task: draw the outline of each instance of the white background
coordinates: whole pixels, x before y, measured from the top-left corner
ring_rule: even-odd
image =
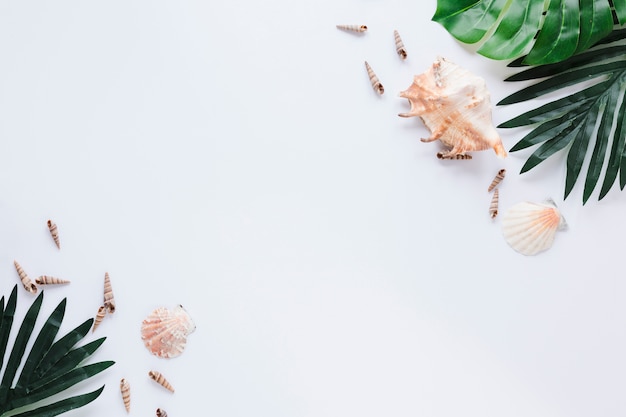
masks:
[[[563,202],[564,160],[561,154],[521,177],[518,173],[530,151],[521,151],[501,160],[491,151],[475,153],[472,161],[438,161],[439,144],[418,141],[429,134],[419,119],[400,119],[397,114],[408,110],[408,102],[396,96],[440,54],[486,79],[494,103],[522,86],[501,81],[514,71],[474,53],[475,48],[457,43],[440,25],[431,21],[436,0],[199,1],[128,0],[127,1],[2,1],[0,7],[0,291],[7,296],[18,280],[12,261],[17,259],[32,278],[44,273],[72,280],[71,285],[46,289],[41,321],[65,295],[69,298],[62,334],[93,315],[101,303],[104,271],[110,274],[118,307],[86,341],[105,335],[109,339],[90,361],[115,359],[114,367],[69,391],[73,395],[107,385],[100,399],[67,415],[100,417],[125,414],[118,383],[124,377],[132,384],[132,415],[151,415],[160,406],[171,415],[299,417],[616,416],[625,415],[626,281],[623,275],[624,207],[626,196],[616,188],[598,204],[597,191],[583,208],[580,186]],[[555,198],[569,225],[550,250],[532,258],[515,253],[502,238],[499,219],[489,219],[487,186],[500,167],[509,171],[500,191],[501,212],[517,202]],[[139,337],[140,322],[153,308],[181,303],[198,325],[182,356],[167,361],[148,354]],[[368,60],[387,90],[382,97],[373,92],[362,61]],[[499,124],[534,104],[494,108],[494,123]],[[172,395],[147,378],[150,368],[162,372],[177,389]],[[399,29],[410,56],[406,62],[396,57],[392,30]],[[335,24],[366,24],[370,29],[363,37],[337,30]],[[524,135],[523,129],[499,130],[507,150]],[[46,227],[47,218],[58,223],[62,247],[57,251]],[[20,319],[34,297],[20,288],[17,313]]]

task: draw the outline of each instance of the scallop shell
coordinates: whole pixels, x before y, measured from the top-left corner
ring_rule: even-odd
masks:
[[[131,401],[130,394],[130,385],[126,379],[122,378],[120,382],[120,389],[122,396],[123,401],[126,411],[129,412],[130,410],[130,405]]]
[[[410,104],[410,112],[400,113],[400,117],[419,116],[431,133],[430,138],[421,140],[425,142],[440,140],[448,150],[441,154],[441,159],[468,159],[455,157],[471,151],[480,151],[492,148],[499,157],[507,156],[500,137],[492,123],[490,97],[484,80],[442,57],[438,57],[429,69],[421,75],[415,76],[412,85],[406,90],[399,93],[400,97],[407,98]]]
[[[169,309],[162,307],[155,309],[147,318],[143,320],[141,328],[141,336],[144,343],[151,353],[159,357],[166,358],[170,358],[178,356],[182,353],[186,346],[187,336],[195,330],[195,324],[185,309],[180,304],[173,309]]]
[[[105,272],[104,283],[104,305],[106,308],[108,313],[114,313],[116,308],[115,302],[109,275],[108,272]]]
[[[510,246],[517,251],[525,255],[534,255],[551,247],[555,237],[556,231],[566,228],[566,223],[563,217],[553,201],[550,200],[544,203],[521,202],[509,208],[502,218],[502,229],[505,239]]]
[[[167,417],[167,412],[164,410],[160,408],[157,408],[156,412],[156,416],[159,417]]]
[[[55,277],[44,275],[42,275],[35,279],[36,284],[43,285],[51,285],[68,284],[71,282],[68,280],[63,279]]]
[[[173,387],[169,382],[160,372],[151,370],[148,374],[150,378],[165,388],[172,392],[176,392],[175,391]]]
[[[60,249],[60,243],[59,238],[57,225],[51,220],[47,220],[47,225],[55,243],[58,249]]]
[[[17,261],[14,261],[14,265],[15,267],[21,282],[24,288],[29,292],[35,294],[38,290],[36,286],[31,280],[20,265],[19,265]]]

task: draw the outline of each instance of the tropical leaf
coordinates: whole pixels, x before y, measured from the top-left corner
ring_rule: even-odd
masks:
[[[538,79],[543,79],[505,98],[497,105],[518,103],[553,93],[563,93],[566,87],[577,86],[578,91],[528,111],[498,126],[504,128],[534,125],[534,129],[511,148],[511,153],[541,144],[530,156],[522,168],[521,173],[528,171],[559,151],[568,147],[564,198],[570,194],[579,178],[587,159],[589,159],[583,190],[583,204],[588,201],[604,172],[599,198],[605,197],[619,175],[621,189],[626,185],[626,102],[624,98],[626,90],[626,45],[612,45],[617,40],[623,39],[626,35],[623,30],[617,30],[588,51],[577,54],[558,64],[548,64],[529,68],[508,78],[507,81],[516,81]],[[519,59],[512,66],[520,65]]]
[[[438,0],[436,11],[432,19],[443,25],[446,30],[459,41],[472,44],[483,41],[477,52],[489,58],[502,60],[516,58],[526,53],[524,60],[525,64],[535,65],[559,62],[587,49],[612,32],[615,24],[621,25],[626,23],[626,5],[625,1],[599,0]]]
[[[14,341],[0,380],[0,417],[11,415],[13,417],[52,417],[67,411],[84,406],[97,398],[104,387],[90,393],[50,402],[49,398],[103,371],[113,365],[113,361],[106,361],[80,366],[81,362],[89,357],[103,343],[105,338],[99,339],[80,347],[72,348],[84,338],[93,323],[93,319],[89,319],[55,342],[56,337],[63,321],[66,305],[66,299],[62,300],[43,324],[26,356],[27,351],[43,301],[43,290],[34,301],[26,313]],[[0,300],[0,365],[8,348],[9,335],[13,324],[17,300],[17,286],[15,286],[5,306],[4,297]]]

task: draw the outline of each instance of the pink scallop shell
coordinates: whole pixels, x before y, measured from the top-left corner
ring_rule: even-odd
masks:
[[[141,336],[146,347],[153,354],[162,358],[172,358],[180,355],[186,347],[187,336],[194,331],[196,327],[193,321],[185,309],[180,305],[171,310],[164,307],[160,307],[151,312],[149,316],[143,320],[141,328]]]

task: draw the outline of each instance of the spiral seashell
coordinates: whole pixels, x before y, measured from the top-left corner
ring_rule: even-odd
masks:
[[[178,356],[182,353],[186,346],[187,336],[195,330],[195,324],[185,309],[180,304],[173,309],[169,309],[162,307],[156,309],[149,314],[147,318],[143,320],[141,328],[141,336],[145,346],[149,349],[151,353],[159,357],[166,358],[170,358]]]
[[[365,66],[371,83],[374,90],[375,91],[382,95],[384,92],[384,88],[383,86],[367,61],[365,61]]]
[[[14,265],[17,271],[19,277],[23,286],[26,290],[27,291],[34,294],[37,293],[37,288],[36,286],[31,280],[22,268],[17,262],[18,261],[14,261]]]
[[[504,158],[507,154],[500,137],[492,122],[490,96],[483,78],[479,77],[439,56],[427,71],[414,77],[413,82],[407,90],[401,92],[399,96],[408,99],[410,106],[409,112],[399,114],[400,117],[408,117],[419,116],[431,133],[430,138],[423,138],[421,142],[432,142],[438,140],[449,150],[441,154],[440,159],[468,159],[465,155],[469,152],[493,149],[497,156]],[[456,155],[464,155],[459,158]]]
[[[500,169],[496,175],[488,188],[488,192],[491,192],[504,178],[506,174],[506,169]]]
[[[43,285],[51,285],[68,284],[71,282],[68,280],[63,279],[55,277],[44,275],[42,275],[35,279],[36,284]]]
[[[122,397],[126,411],[129,412],[130,410],[130,405],[131,401],[130,394],[130,385],[126,379],[122,378],[120,382],[120,389],[122,396]]]
[[[460,153],[462,154],[455,154],[438,152],[437,155],[436,153],[438,159],[447,160],[471,160],[472,156],[468,154]]]
[[[408,54],[406,50],[402,40],[397,30],[394,30],[394,36],[396,48],[396,52],[397,52],[401,59],[405,60],[407,58]]]
[[[60,244],[57,226],[52,220],[47,220],[47,225],[56,245],[59,250],[60,248]]]
[[[104,305],[106,308],[108,313],[114,313],[116,308],[115,303],[114,296],[108,272],[105,272],[104,285]]]
[[[337,28],[342,30],[355,32],[360,33],[366,32],[368,28],[367,27],[366,25],[336,25]]]
[[[157,408],[156,412],[156,416],[159,417],[167,417],[167,415],[166,411],[160,408]]]
[[[93,333],[100,324],[104,318],[106,314],[107,311],[105,306],[100,306],[94,319],[93,328],[92,326],[92,331]]]
[[[172,392],[174,392],[175,391],[173,387],[161,373],[157,371],[152,371],[151,369],[148,374],[150,378],[165,388]]]
[[[499,197],[499,189],[495,189],[490,205],[489,210],[490,217],[493,219],[498,215]]]
[[[553,201],[550,200],[545,203],[522,202],[513,206],[503,215],[502,222],[502,231],[505,239],[510,246],[515,250],[525,255],[534,255],[551,247],[555,237],[556,231],[566,228],[566,222]]]

